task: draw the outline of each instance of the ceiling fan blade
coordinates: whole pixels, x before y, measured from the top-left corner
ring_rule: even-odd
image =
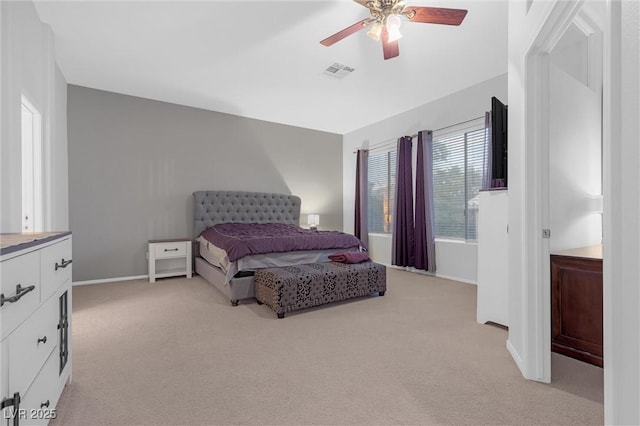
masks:
[[[456,26],[461,24],[467,13],[467,10],[429,7],[407,6],[402,13],[412,22],[430,23],[437,24],[454,25]]]
[[[388,32],[386,28],[387,27],[383,27],[382,33],[382,37],[383,55],[385,60],[387,60],[399,56],[399,45],[397,40],[393,41],[388,41]]]
[[[344,29],[321,41],[320,43],[325,46],[330,46],[339,41],[363,29],[370,24],[373,20],[372,18],[368,18],[360,21]]]

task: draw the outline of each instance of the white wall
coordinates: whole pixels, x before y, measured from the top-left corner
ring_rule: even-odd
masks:
[[[52,118],[53,128],[49,129],[53,143],[46,145],[48,152],[47,157],[51,159],[48,163],[49,170],[45,172],[49,176],[48,183],[45,188],[45,194],[48,198],[48,202],[51,207],[49,221],[51,230],[69,230],[69,195],[68,172],[68,150],[67,127],[67,83],[60,70],[56,65],[55,70],[54,96],[50,103],[52,107]]]
[[[469,242],[446,240],[436,240],[436,265],[437,269],[436,274],[439,277],[450,279],[471,284],[477,284],[477,243]]]
[[[477,284],[477,244],[472,242],[467,242],[451,240],[438,240],[436,242],[436,261],[437,269],[436,274],[438,277],[455,280],[471,284]],[[390,236],[382,234],[369,234],[369,254],[371,258],[380,263],[387,265],[391,265],[392,240]]]
[[[604,201],[603,228],[604,342],[605,424],[640,424],[640,313],[640,290],[638,284],[640,273],[640,156],[640,12],[638,1],[603,1],[607,8],[604,37],[603,136],[603,187]],[[509,64],[508,77],[509,99],[509,270],[510,323],[508,347],[525,378],[539,378],[544,362],[539,355],[549,343],[539,340],[549,320],[541,315],[539,293],[542,266],[532,261],[537,254],[532,252],[533,247],[541,247],[540,221],[534,212],[541,207],[531,202],[541,195],[534,181],[539,178],[533,161],[540,147],[530,131],[545,131],[528,125],[540,111],[527,108],[532,105],[526,95],[534,76],[527,72],[524,60],[530,48],[545,35],[548,28],[556,28],[563,24],[558,11],[571,9],[580,4],[577,0],[565,1],[550,0],[527,2],[509,2]]]
[[[595,209],[597,197],[602,193],[602,148],[601,81],[588,83],[590,74],[601,78],[602,54],[601,36],[597,33],[591,36],[592,41],[572,24],[569,32],[571,43],[561,48],[556,47],[551,55],[550,76],[550,126],[549,133],[550,225],[551,232],[550,249],[552,253],[561,250],[600,244],[602,237],[602,217]],[[600,57],[591,67],[590,56]],[[589,44],[596,44],[589,54]],[[571,62],[565,58],[575,58]]]
[[[369,234],[369,256],[373,259],[380,263],[387,265],[391,265],[391,261],[392,245],[391,239],[388,235],[380,234]],[[352,232],[353,230],[348,231],[346,232]]]
[[[21,232],[21,97],[24,93],[43,115],[44,185],[45,211],[44,230],[68,230],[68,189],[66,111],[66,83],[55,62],[54,39],[49,27],[41,22],[32,2],[0,2],[2,10],[1,37],[2,74],[1,157],[1,183],[2,203],[0,209],[0,232]]]
[[[507,104],[507,75],[503,74],[450,95],[345,135],[343,139],[343,187],[344,199],[343,206],[344,212],[343,219],[345,232],[353,232],[354,226],[355,179],[355,150],[394,140],[401,136],[414,134],[421,130],[435,130],[482,116],[491,108],[491,97],[496,96]],[[446,241],[436,241],[436,275],[471,283],[476,283],[477,244]],[[391,238],[387,236],[370,236],[371,253],[372,259],[390,265],[391,251]]]
[[[640,4],[634,0],[610,3],[608,40],[605,36],[605,46],[610,42],[613,46],[605,56],[604,173],[604,260],[604,330],[605,424],[640,425],[640,309],[640,261],[640,164],[640,68]]]

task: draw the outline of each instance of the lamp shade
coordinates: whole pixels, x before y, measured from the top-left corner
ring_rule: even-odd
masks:
[[[308,226],[309,225],[313,227],[317,227],[319,223],[319,215],[317,214],[308,214],[307,219]]]
[[[393,42],[398,40],[403,36],[400,32],[401,20],[397,15],[392,14],[387,17],[386,26],[388,33],[388,41]]]
[[[379,22],[375,22],[371,27],[371,28],[367,33],[367,34],[372,40],[376,41],[380,41],[383,25]]]

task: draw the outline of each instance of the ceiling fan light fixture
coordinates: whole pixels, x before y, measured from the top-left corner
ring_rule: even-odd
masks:
[[[371,27],[367,34],[372,40],[376,41],[380,41],[382,32],[383,26],[380,22],[376,21]]]
[[[352,0],[369,10],[371,17],[363,19],[320,41],[323,46],[330,46],[360,31],[369,26],[367,34],[371,39],[382,42],[384,60],[399,56],[398,41],[402,36],[400,29],[403,18],[415,23],[436,24],[458,26],[462,23],[468,11],[464,9],[456,9],[422,6],[405,6],[404,0]]]
[[[388,41],[391,42],[399,40],[403,36],[400,32],[401,20],[398,16],[394,14],[390,14],[386,20],[386,26],[388,34]]]

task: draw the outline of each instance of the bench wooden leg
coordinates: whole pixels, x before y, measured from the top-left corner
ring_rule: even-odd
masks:
[[[231,299],[231,305],[234,306],[238,306],[239,302],[239,300],[237,299]]]
[[[384,296],[386,291],[382,291],[378,293],[380,297],[381,296]]]
[[[280,319],[284,318],[285,317],[285,313],[277,313],[277,317]]]

